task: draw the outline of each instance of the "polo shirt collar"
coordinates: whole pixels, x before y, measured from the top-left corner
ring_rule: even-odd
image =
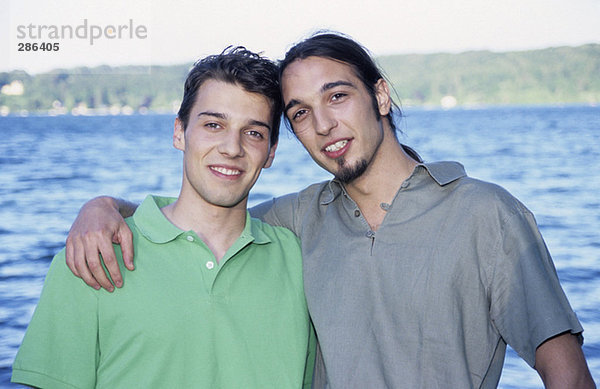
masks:
[[[143,236],[154,243],[160,244],[170,242],[187,231],[182,230],[171,223],[164,215],[160,209],[174,202],[177,198],[156,196],[148,195],[137,209],[133,216],[133,220]],[[260,244],[265,244],[271,242],[270,238],[263,232],[258,221],[250,217],[250,213],[246,211],[246,224],[238,240]]]
[[[173,240],[184,232],[169,221],[164,215],[160,209],[174,202],[176,198],[163,197],[148,195],[136,210],[133,216],[133,220],[143,236],[151,242],[159,244],[166,243]]]
[[[412,177],[420,174],[419,170],[424,169],[438,185],[443,186],[467,175],[462,164],[452,161],[440,161],[442,162],[424,163],[418,164],[413,172]],[[327,183],[326,190],[324,190],[321,196],[320,203],[323,205],[327,205],[334,201],[336,197],[343,193],[346,194],[345,189],[341,183],[336,178]]]
[[[420,164],[415,168],[415,172],[419,166],[423,167],[436,182],[441,186],[448,184],[458,179],[467,176],[463,165],[457,162],[449,161],[442,161],[440,162],[436,162],[424,164]]]
[[[323,206],[329,204],[334,201],[336,197],[338,197],[341,193],[345,193],[345,190],[343,186],[337,179],[333,179],[326,184],[326,188],[321,194],[320,202]]]
[[[243,232],[242,230],[241,238],[248,238],[252,243],[259,244],[264,244],[272,242],[268,236],[262,229],[260,225],[261,222],[251,217],[248,211],[246,211],[246,222]]]

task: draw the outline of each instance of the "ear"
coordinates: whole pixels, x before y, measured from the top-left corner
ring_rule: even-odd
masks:
[[[268,168],[272,165],[275,155],[276,150],[278,145],[278,143],[277,143],[272,146],[271,146],[267,160],[264,165],[263,168]]]
[[[183,151],[185,150],[185,134],[183,126],[183,124],[179,118],[176,118],[175,121],[174,125],[173,140],[173,144],[176,149]]]
[[[385,116],[389,114],[391,106],[391,98],[389,88],[387,82],[381,77],[377,82],[375,86],[375,93],[380,115]]]

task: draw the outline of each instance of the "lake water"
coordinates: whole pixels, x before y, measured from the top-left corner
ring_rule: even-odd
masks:
[[[181,178],[181,154],[171,146],[173,115],[136,115],[108,117],[0,117],[0,313],[0,387],[8,386],[12,362],[39,297],[45,274],[53,255],[63,246],[69,227],[83,201],[100,194],[109,194],[140,202],[147,193],[177,196]],[[500,184],[509,190],[533,211],[552,254],[564,289],[585,330],[584,351],[596,382],[600,386],[600,184],[600,107],[573,106],[561,107],[518,107],[461,110],[431,110],[407,109],[400,127],[403,131],[402,141],[414,147],[427,161],[454,160],[462,162],[471,176]],[[312,162],[296,140],[283,129],[280,144],[274,166],[265,171],[250,196],[251,204],[299,189],[330,176]],[[509,349],[500,388],[539,388],[542,383],[536,374]]]

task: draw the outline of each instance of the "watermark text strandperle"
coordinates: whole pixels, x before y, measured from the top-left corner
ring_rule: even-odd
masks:
[[[127,24],[110,25],[112,24],[103,25],[88,24],[88,19],[83,19],[83,23],[74,27],[71,25],[41,25],[31,23],[27,25],[17,25],[17,39],[47,40],[84,39],[88,40],[90,45],[93,45],[95,40],[104,39],[146,39],[148,35],[148,30],[146,26],[142,24],[136,25],[131,18]]]

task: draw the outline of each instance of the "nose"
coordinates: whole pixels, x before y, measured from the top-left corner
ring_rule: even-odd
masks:
[[[227,131],[224,135],[221,141],[218,146],[218,151],[222,154],[228,157],[232,158],[239,157],[244,155],[244,149],[242,143],[242,139],[241,135],[239,131]]]
[[[313,112],[313,123],[316,133],[320,135],[328,135],[331,130],[336,126],[337,122],[335,119],[327,109],[315,109]]]

